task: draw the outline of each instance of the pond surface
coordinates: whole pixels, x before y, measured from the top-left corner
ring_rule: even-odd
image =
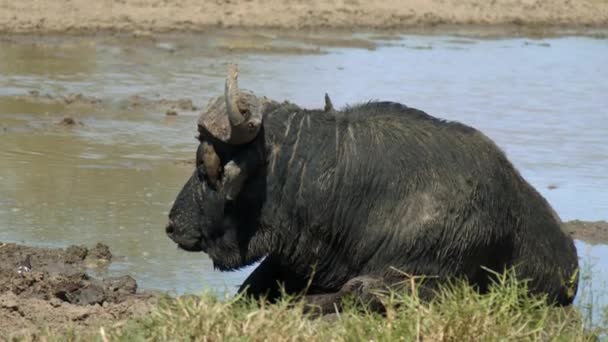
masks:
[[[204,107],[210,97],[221,93],[228,62],[239,62],[241,86],[277,100],[289,100],[305,107],[322,108],[324,92],[329,93],[336,107],[374,99],[398,101],[423,110],[432,115],[473,125],[495,140],[527,180],[545,196],[564,220],[608,220],[608,40],[579,37],[540,39],[481,39],[464,37],[412,35],[392,36],[324,34],[299,36],[274,33],[217,32],[194,35],[166,35],[153,38],[83,37],[60,38],[0,37],[0,241],[42,246],[65,247],[71,244],[106,243],[119,258],[109,269],[113,273],[134,275],[141,287],[188,293],[209,289],[233,291],[251,269],[233,273],[215,272],[205,254],[180,252],[163,232],[171,203],[191,172],[192,165],[176,162],[194,158],[197,108],[177,107],[177,116],[166,116],[169,100],[191,99],[196,107]],[[604,284],[608,276],[608,247],[592,246],[576,241],[582,257],[594,263],[594,284]],[[67,115],[82,123],[67,127],[55,124]],[[82,93],[82,98],[61,97]]]

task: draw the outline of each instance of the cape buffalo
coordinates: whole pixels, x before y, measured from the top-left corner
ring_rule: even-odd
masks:
[[[528,281],[530,293],[545,294],[553,304],[566,305],[572,302],[578,286],[578,258],[572,238],[561,229],[560,220],[548,203],[518,172],[498,147],[484,134],[464,124],[435,118],[422,111],[395,102],[369,102],[336,110],[327,96],[325,109],[309,110],[288,102],[281,103],[238,89],[236,70],[233,66],[226,81],[225,95],[214,98],[198,122],[200,144],[197,154],[197,169],[181,190],[170,212],[166,232],[183,250],[207,252],[217,269],[229,272],[264,259],[238,289],[256,297],[278,298],[283,290],[291,294],[304,292],[312,297],[336,299],[338,295],[372,284],[394,284],[402,279],[402,274],[434,276],[425,282],[429,289],[450,279],[464,279],[484,293],[493,279],[489,270],[501,271],[513,267],[519,279]],[[220,165],[235,164],[242,185],[232,201],[210,186],[202,148],[206,143],[214,146]],[[239,125],[254,116],[263,118],[252,139]]]

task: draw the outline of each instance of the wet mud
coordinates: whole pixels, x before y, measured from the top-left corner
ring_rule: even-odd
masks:
[[[103,100],[97,97],[78,93],[63,95],[60,94],[42,93],[36,90],[32,90],[25,94],[11,97],[17,101],[22,101],[43,104],[54,104],[69,107],[83,106],[100,107],[110,106],[114,103],[123,109],[146,108],[154,108],[170,110],[189,111],[197,111],[199,108],[193,104],[192,100],[187,98],[175,99],[169,99],[159,98],[159,94],[152,94],[148,96],[138,95],[134,95],[116,102],[109,100]]]
[[[156,108],[160,110],[166,110],[167,114],[173,111],[175,116],[179,112],[194,112],[199,110],[199,108],[193,104],[192,100],[187,98],[175,99],[167,99],[161,98],[157,94],[150,97],[138,95],[134,95],[127,98],[119,103],[120,107],[123,109],[148,108]]]
[[[128,275],[117,277],[94,277],[89,273],[102,271],[109,265],[113,258],[108,246],[99,243],[90,249],[84,246],[70,246],[64,249],[38,248],[9,243],[0,243],[0,321],[0,336],[6,338],[12,336],[31,336],[47,327],[58,329],[72,329],[113,324],[147,313],[152,309],[157,297],[152,292],[139,292],[136,280]]]
[[[44,94],[37,90],[31,90],[25,95],[16,96],[15,99],[24,101],[28,101],[49,104],[79,105],[94,106],[101,105],[102,101],[98,98],[84,95],[79,93],[75,94],[59,95],[54,95],[46,93]]]
[[[580,240],[592,245],[599,244],[608,244],[608,222],[604,221],[596,221],[592,222],[588,221],[573,220],[564,223],[564,229],[576,239]]]
[[[46,106],[53,109],[48,115],[48,119],[46,123],[42,123],[42,127],[49,129],[56,127],[72,128],[86,125],[86,120],[79,118],[84,114],[107,111],[123,112],[136,111],[151,111],[160,113],[164,113],[166,117],[173,117],[187,113],[195,113],[201,109],[193,103],[192,99],[186,98],[169,99],[165,98],[161,98],[159,94],[134,95],[118,100],[108,99],[104,99],[79,93],[68,94],[66,95],[58,94],[42,93],[36,90],[32,90],[24,94],[5,97],[0,97],[0,100],[10,101],[16,103],[25,103],[38,106]]]

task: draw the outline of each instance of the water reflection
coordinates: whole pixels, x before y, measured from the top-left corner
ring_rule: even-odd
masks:
[[[112,266],[112,272],[134,274],[142,287],[191,292],[207,288],[232,291],[248,272],[218,273],[204,254],[179,252],[162,231],[173,199],[192,170],[190,165],[176,165],[174,161],[193,158],[196,112],[179,111],[177,117],[168,118],[163,108],[155,105],[125,106],[136,95],[148,100],[190,98],[198,108],[222,90],[226,66],[232,61],[240,62],[242,86],[278,100],[288,99],[306,107],[322,108],[324,92],[329,92],[336,107],[372,99],[399,101],[447,119],[458,120],[477,127],[497,142],[523,174],[549,201],[564,219],[607,220],[608,196],[602,189],[608,188],[608,96],[608,69],[604,60],[608,53],[607,41],[582,38],[554,38],[531,44],[525,39],[481,39],[434,36],[376,37],[370,40],[364,35],[319,37],[231,34],[162,36],[154,40],[104,37],[0,42],[0,240],[47,246],[106,243],[122,258]],[[98,98],[99,104],[68,104],[55,96],[80,93]],[[595,274],[607,273],[603,247],[592,247],[590,254],[599,256]],[[84,126],[66,127],[54,125],[66,114],[79,119]],[[53,96],[45,101],[27,95],[32,89]],[[306,49],[324,52],[307,54]]]

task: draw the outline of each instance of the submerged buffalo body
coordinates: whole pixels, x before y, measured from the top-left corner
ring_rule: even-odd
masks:
[[[499,148],[487,137],[475,129],[459,123],[441,120],[399,103],[375,102],[334,110],[329,101],[324,110],[306,110],[292,104],[251,97],[241,103],[239,111],[245,113],[253,100],[263,117],[263,124],[253,141],[243,144],[231,144],[225,128],[222,132],[208,123],[226,114],[204,113],[199,121],[200,141],[213,144],[222,164],[235,160],[242,167],[243,185],[235,200],[228,200],[207,181],[201,148],[197,153],[197,169],[179,194],[170,213],[167,234],[185,250],[206,252],[219,270],[235,270],[265,258],[239,289],[255,296],[279,297],[281,285],[288,293],[337,294],[354,279],[373,279],[389,285],[402,279],[401,271],[409,274],[434,276],[425,282],[430,288],[452,278],[465,279],[481,291],[486,290],[492,278],[487,269],[500,272],[513,266],[519,278],[529,280],[529,292],[547,295],[555,304],[570,304],[575,296],[578,280],[578,259],[572,239],[560,227],[560,220],[543,197],[523,179]],[[227,93],[217,101],[228,101],[236,95]],[[232,133],[238,133],[231,120]]]

